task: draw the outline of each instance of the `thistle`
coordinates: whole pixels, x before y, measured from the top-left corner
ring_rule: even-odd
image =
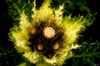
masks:
[[[14,26],[11,30],[9,34],[10,39],[14,42],[15,48],[17,49],[18,53],[21,53],[23,57],[25,57],[29,62],[37,65],[38,66],[45,66],[49,65],[54,66],[59,66],[63,65],[64,61],[69,58],[73,56],[74,55],[71,50],[79,47],[81,46],[74,42],[76,41],[76,40],[79,36],[79,32],[87,26],[91,24],[88,19],[82,16],[80,16],[72,18],[71,15],[64,17],[62,15],[63,13],[62,8],[63,10],[63,5],[59,6],[59,8],[57,9],[51,8],[50,5],[51,0],[46,0],[43,4],[39,9],[36,9],[36,7],[35,0],[33,3],[34,5],[32,9],[33,13],[32,14],[32,19],[30,22],[24,11],[20,11],[20,19],[19,26],[14,25]]]

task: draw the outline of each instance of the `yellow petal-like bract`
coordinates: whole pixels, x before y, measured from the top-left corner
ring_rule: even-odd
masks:
[[[38,9],[35,8],[35,3],[34,1],[34,5],[32,9],[33,10],[32,19],[30,23],[29,20],[27,16],[25,15],[24,10],[21,12],[20,13],[20,19],[19,26],[16,26],[12,28],[9,34],[10,39],[14,42],[15,47],[19,53],[22,53],[24,57],[28,60],[29,60],[29,62],[39,65],[43,63],[44,64],[40,66],[46,65],[44,63],[50,64],[56,66],[56,65],[61,66],[64,62],[67,59],[73,56],[73,54],[71,50],[71,49],[75,49],[81,46],[77,45],[74,43],[79,36],[79,31],[80,33],[81,29],[85,28],[85,25],[89,25],[90,24],[88,19],[87,19],[82,16],[72,18],[71,15],[64,17],[62,17],[62,13],[63,5],[59,6],[60,7],[56,10],[52,8],[50,8],[50,0],[46,0],[40,8]],[[63,32],[64,38],[63,36],[64,40],[64,42],[60,45],[64,45],[62,46],[64,47],[58,50],[54,52],[56,53],[50,58],[47,58],[47,57],[43,55],[38,53],[38,51],[32,51],[30,47],[27,45],[30,45],[31,42],[29,40],[31,36],[30,37],[30,33],[29,29],[32,27],[37,26],[35,25],[40,24],[40,22],[46,22],[44,23],[53,22],[59,27],[63,29],[61,31]],[[59,45],[58,45],[53,46],[59,48]],[[33,29],[32,33],[36,33],[35,32]],[[35,31],[36,29],[34,27]]]

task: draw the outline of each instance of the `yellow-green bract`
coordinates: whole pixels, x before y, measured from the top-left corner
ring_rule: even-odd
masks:
[[[33,1],[34,7],[33,5],[32,12],[33,10],[32,19],[30,23],[28,18],[29,17],[25,15],[24,10],[21,12],[20,13],[20,19],[19,26],[14,25],[14,26],[11,30],[9,34],[10,39],[14,42],[15,47],[19,53],[23,53],[23,57],[24,57],[30,62],[38,65],[41,66],[49,64],[53,65],[57,66],[55,65],[61,66],[64,62],[67,59],[73,56],[74,55],[71,50],[80,47],[80,46],[74,43],[79,36],[78,32],[83,31],[80,29],[84,29],[86,25],[90,25],[91,24],[88,19],[87,19],[82,16],[80,16],[72,18],[71,15],[64,17],[62,17],[62,13],[63,5],[59,6],[59,8],[57,9],[50,8],[50,0],[46,0],[43,4],[39,9],[36,9],[35,1],[34,3]],[[29,28],[30,28],[36,24],[34,23],[38,23],[42,21],[49,22],[47,21],[51,21],[54,20],[55,24],[60,27],[64,29],[64,44],[63,42],[64,47],[56,52],[54,56],[52,58],[48,58],[43,55],[41,55],[36,51],[33,52],[28,45],[30,44],[29,39],[30,37],[29,32]],[[44,65],[41,65],[42,64]]]

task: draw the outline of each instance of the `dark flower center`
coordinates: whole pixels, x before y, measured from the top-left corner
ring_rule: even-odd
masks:
[[[59,27],[55,24],[54,23],[40,22],[40,24],[36,24],[34,27],[36,31],[35,34],[30,35],[31,37],[29,41],[32,43],[28,46],[33,50],[31,51],[35,51],[36,49],[37,53],[38,51],[40,55],[41,54],[47,57],[48,58],[49,58],[53,57],[57,50],[58,50],[63,46],[64,38],[63,40],[64,36],[64,33],[62,32],[62,28]]]

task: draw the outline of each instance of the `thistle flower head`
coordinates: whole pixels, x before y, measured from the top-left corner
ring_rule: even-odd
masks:
[[[59,8],[57,10],[53,8],[50,8],[50,0],[46,0],[43,4],[39,9],[36,9],[34,1],[34,5],[32,9],[33,11],[31,23],[29,20],[27,16],[25,15],[24,10],[21,12],[20,13],[20,20],[19,25],[17,28],[16,26],[12,28],[10,33],[9,34],[10,38],[14,43],[15,47],[20,54],[21,52],[23,56],[32,63],[36,63],[35,64],[43,62],[46,63],[53,65],[62,65],[66,59],[67,59],[73,56],[71,49],[75,49],[79,47],[80,46],[74,43],[78,37],[79,36],[78,34],[81,30],[81,29],[85,27],[85,25],[89,25],[90,24],[88,19],[87,19],[82,16],[72,18],[71,15],[64,17],[62,17],[62,13],[63,5],[59,6]]]

